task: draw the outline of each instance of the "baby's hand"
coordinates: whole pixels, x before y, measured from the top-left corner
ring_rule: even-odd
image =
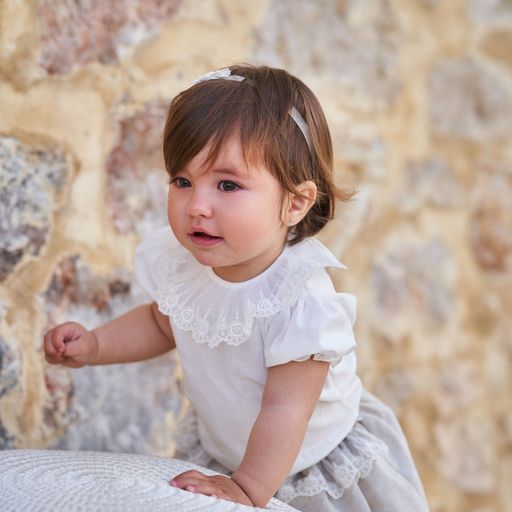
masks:
[[[170,481],[170,484],[175,487],[192,492],[223,499],[254,507],[253,503],[241,488],[231,478],[221,475],[207,476],[195,470],[191,470],[180,474]]]
[[[98,345],[96,336],[81,325],[74,322],[67,322],[56,327],[48,331],[44,337],[44,350],[47,361],[52,364],[61,364],[68,367],[75,368],[79,368],[90,362],[96,356],[98,349]]]

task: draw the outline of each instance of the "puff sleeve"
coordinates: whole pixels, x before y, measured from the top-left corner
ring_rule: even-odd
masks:
[[[172,248],[174,236],[169,227],[163,227],[150,234],[140,243],[135,252],[134,267],[135,280],[148,294],[152,300],[156,301],[157,288],[161,281],[162,277],[162,261]]]
[[[264,353],[266,367],[270,367],[292,361],[303,361],[308,359],[313,355],[313,359],[330,362],[333,367],[340,362],[341,358],[354,350],[356,344],[353,331],[356,311],[356,297],[350,294],[333,292],[327,296],[316,296],[308,295],[300,299],[294,307],[280,312],[270,319],[266,339]]]

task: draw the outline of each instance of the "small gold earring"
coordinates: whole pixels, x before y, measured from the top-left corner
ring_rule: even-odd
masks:
[[[292,218],[290,218],[288,223],[289,225],[293,225],[295,222],[296,221]]]

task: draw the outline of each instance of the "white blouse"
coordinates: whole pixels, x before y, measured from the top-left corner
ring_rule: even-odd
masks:
[[[274,263],[261,274],[244,282],[228,282],[217,276],[212,268],[201,265],[175,238],[170,227],[164,227],[144,239],[137,250],[135,258],[135,278],[158,305],[160,311],[168,316],[184,372],[184,392],[197,413],[199,436],[202,446],[208,454],[233,472],[238,467],[243,457],[250,432],[258,414],[267,374],[267,368],[292,361],[304,361],[310,357],[331,363],[326,382],[309,423],[302,447],[290,474],[294,474],[318,462],[333,450],[351,430],[358,417],[361,385],[356,373],[355,341],[352,328],[355,318],[356,301],[353,295],[336,292],[325,267],[345,268],[324,245],[314,238],[286,247]]]

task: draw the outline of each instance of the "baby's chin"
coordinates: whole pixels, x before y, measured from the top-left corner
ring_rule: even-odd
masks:
[[[183,244],[186,249],[193,255],[197,262],[204,266],[215,268],[224,266],[223,258],[220,258],[218,254],[213,254],[213,251],[208,248],[195,247],[190,241],[186,244]]]

